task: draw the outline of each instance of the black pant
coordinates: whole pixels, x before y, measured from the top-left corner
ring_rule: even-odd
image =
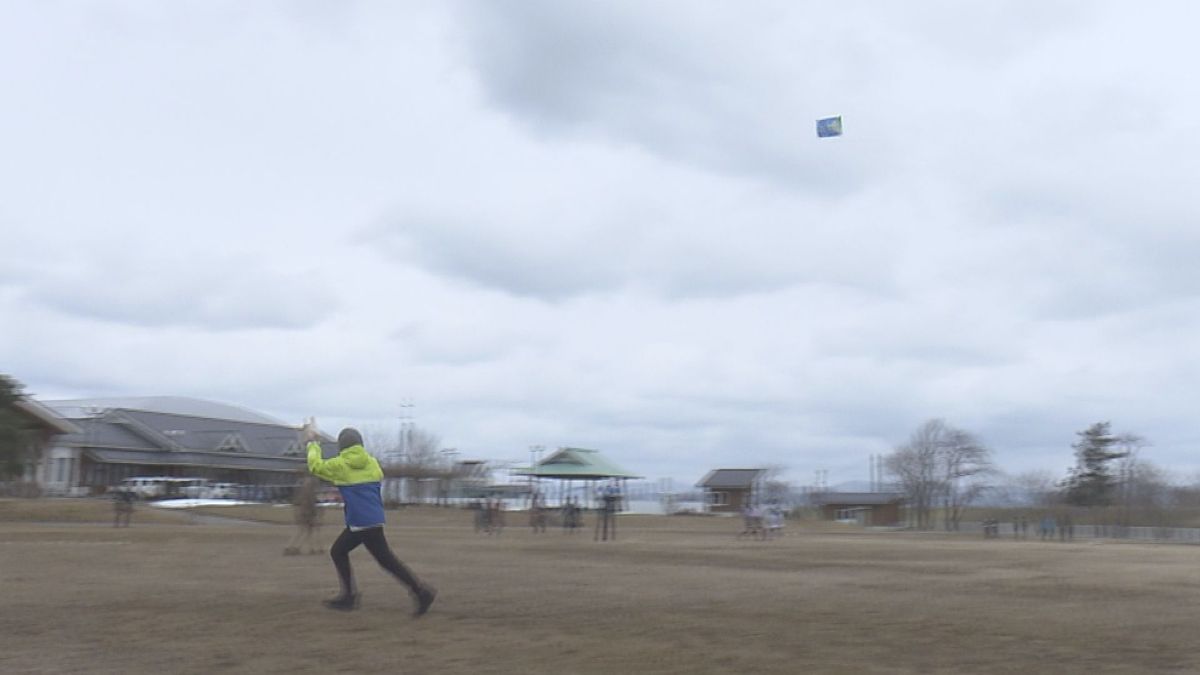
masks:
[[[365,545],[378,564],[407,586],[412,593],[417,593],[422,587],[421,583],[401,561],[392,552],[385,537],[384,528],[381,526],[355,531],[345,528],[333,544],[330,553],[339,577],[343,596],[348,596],[355,592],[349,553],[361,544]]]

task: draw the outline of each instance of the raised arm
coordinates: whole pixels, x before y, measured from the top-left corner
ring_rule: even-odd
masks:
[[[307,446],[307,464],[309,472],[318,477],[336,484],[345,477],[347,469],[341,457],[336,457],[326,460],[322,458],[322,450],[320,444],[314,441],[310,441]]]

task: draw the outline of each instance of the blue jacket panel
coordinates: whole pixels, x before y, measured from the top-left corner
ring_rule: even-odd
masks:
[[[381,494],[381,484],[377,482],[336,486],[343,497],[345,519],[347,527],[356,528],[361,528],[384,525],[385,517]]]

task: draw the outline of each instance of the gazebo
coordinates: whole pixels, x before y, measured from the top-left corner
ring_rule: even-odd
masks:
[[[585,489],[589,499],[594,496],[596,483],[605,480],[620,480],[622,484],[622,493],[625,493],[625,480],[642,478],[626,470],[601,455],[598,450],[570,447],[562,447],[531,467],[515,470],[514,475],[527,476],[532,480],[550,479],[559,481],[558,499],[560,504],[564,503],[575,487],[575,482],[579,481]]]

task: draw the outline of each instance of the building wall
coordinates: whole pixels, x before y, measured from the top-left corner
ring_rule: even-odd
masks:
[[[900,513],[899,502],[881,505],[831,504],[825,504],[821,506],[822,518],[828,520],[837,520],[839,512],[854,509],[860,509],[865,511],[861,523],[868,526],[894,526],[900,524]]]
[[[737,513],[741,511],[750,499],[751,490],[743,488],[732,488],[712,489],[706,489],[706,494],[709,511],[713,513]],[[722,495],[720,503],[713,503],[715,493]]]
[[[59,495],[71,494],[72,488],[80,484],[81,462],[80,449],[61,446],[50,446],[42,455],[36,474],[41,487],[46,494]]]
[[[889,504],[877,506],[873,514],[873,520],[872,525],[881,526],[895,526],[901,524],[900,503],[891,503]]]
[[[53,445],[45,449],[33,472],[33,480],[38,483],[44,493],[53,496],[81,496],[102,494],[126,478],[138,476],[164,476],[202,478],[215,482],[227,482],[251,486],[293,486],[306,473],[299,468],[295,471],[245,468],[240,469],[203,466],[141,464],[125,463],[104,463],[94,461],[79,448]]]

